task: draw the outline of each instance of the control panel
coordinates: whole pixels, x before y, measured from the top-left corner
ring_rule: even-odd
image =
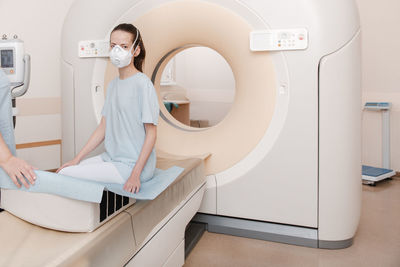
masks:
[[[108,40],[87,40],[83,41],[80,41],[78,45],[78,53],[79,57],[83,58],[100,57],[108,57],[109,55],[109,48],[110,48]]]
[[[11,85],[16,86],[21,85],[24,80],[24,64],[25,66],[24,59],[24,44],[15,34],[13,38],[8,39],[5,33],[0,40],[0,66],[9,78]]]
[[[295,29],[278,29],[270,30],[254,31],[250,32],[250,51],[273,51],[296,50],[302,50],[307,49],[308,45],[308,33],[307,29],[303,28],[299,28]]]

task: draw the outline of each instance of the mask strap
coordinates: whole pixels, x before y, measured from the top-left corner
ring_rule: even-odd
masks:
[[[137,40],[138,40],[139,34],[139,32],[137,28],[136,29],[136,37],[134,41],[131,49],[132,51],[132,49],[135,45]],[[132,54],[134,54],[136,51],[138,47],[138,45],[137,45]]]

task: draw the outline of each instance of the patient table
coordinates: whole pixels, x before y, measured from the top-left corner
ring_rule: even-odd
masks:
[[[182,266],[184,262],[184,235],[186,226],[198,210],[202,201],[205,185],[205,180],[203,160],[199,158],[171,158],[162,157],[158,159],[157,168],[166,169],[175,165],[185,169],[180,176],[164,191],[155,200],[145,201],[136,201],[133,205],[121,212],[91,233],[73,233],[51,230],[28,223],[6,212],[0,213],[0,266],[132,266]]]

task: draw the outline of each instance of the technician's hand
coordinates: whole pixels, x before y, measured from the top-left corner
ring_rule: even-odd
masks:
[[[80,161],[76,158],[75,158],[72,160],[67,162],[60,167],[56,172],[57,173],[59,173],[63,168],[79,164]]]
[[[131,175],[129,179],[126,182],[123,188],[125,191],[133,193],[138,193],[141,185],[140,180],[140,174],[138,175]]]
[[[34,185],[36,178],[36,176],[34,172],[34,169],[38,169],[33,167],[23,160],[13,156],[10,156],[6,161],[2,162],[0,162],[0,166],[2,167],[12,180],[17,187],[20,188],[21,186],[20,182],[21,183],[27,188],[29,188],[29,184],[26,182],[26,178],[28,180],[30,184]]]

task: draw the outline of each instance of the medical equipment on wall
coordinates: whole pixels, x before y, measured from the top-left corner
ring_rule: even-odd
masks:
[[[6,34],[4,34],[0,40],[0,66],[4,71],[10,80],[13,112],[14,128],[16,122],[15,117],[18,113],[16,106],[16,98],[24,95],[29,88],[30,78],[30,72],[31,68],[30,61],[30,55],[25,53],[24,46],[24,42],[18,38],[18,36],[14,34],[13,38],[8,38]]]
[[[363,165],[362,168],[362,178],[364,184],[375,185],[375,183],[385,179],[393,177],[397,173],[390,168],[390,116],[391,102],[367,102],[364,106],[365,110],[376,111],[380,111],[382,114],[382,166],[381,168]]]

